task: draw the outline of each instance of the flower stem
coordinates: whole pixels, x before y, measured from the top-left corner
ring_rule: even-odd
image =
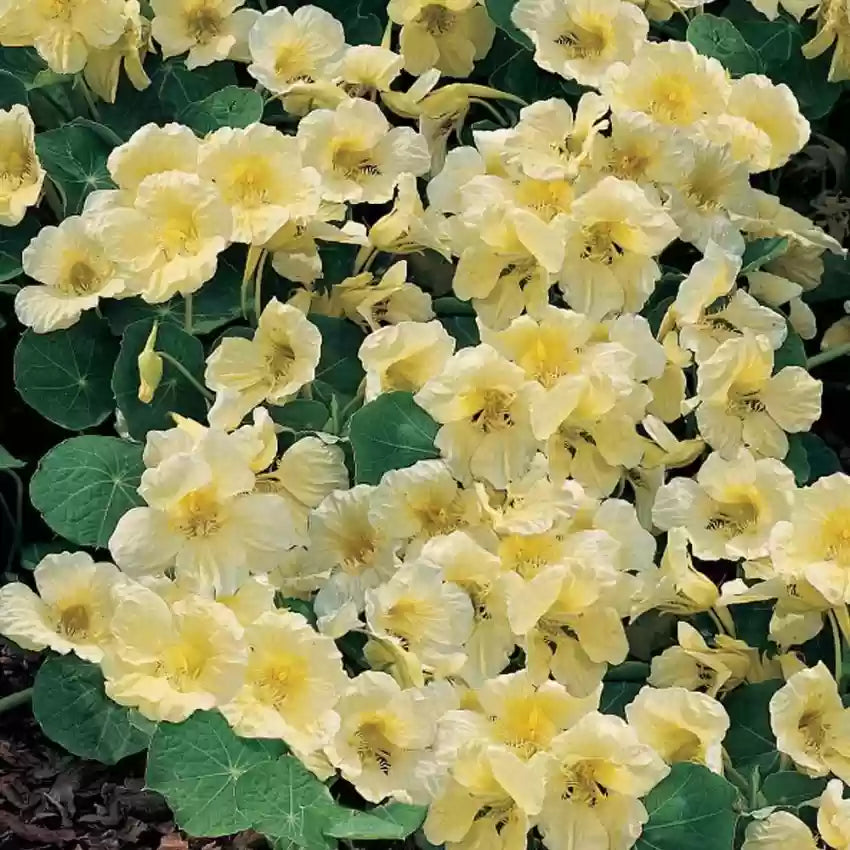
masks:
[[[101,124],[101,117],[90,90],[83,77],[81,75],[76,78],[76,82],[84,98],[89,111],[93,120]]]
[[[268,255],[267,251],[263,249],[258,262],[255,280],[254,297],[254,311],[257,325],[262,313],[262,285],[266,262]]]
[[[0,714],[4,713],[27,704],[32,699],[33,688],[30,687],[16,693],[0,698]]]
[[[727,634],[727,630],[724,625],[722,621],[713,608],[708,608],[706,612],[712,621],[716,628],[719,634]]]
[[[184,305],[185,309],[184,318],[184,325],[185,331],[189,334],[193,333],[193,294],[188,294],[184,296]]]
[[[830,348],[823,352],[808,359],[806,363],[806,368],[810,371],[814,368],[829,362],[840,357],[850,354],[850,343]]]
[[[172,366],[200,393],[209,401],[214,401],[215,395],[205,387],[187,370],[185,366],[172,356],[166,352],[162,351],[155,352]]]

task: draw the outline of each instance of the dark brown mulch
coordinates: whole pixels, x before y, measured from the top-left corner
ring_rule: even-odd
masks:
[[[26,705],[0,715],[0,850],[179,850],[259,850],[268,846],[261,837],[253,833],[244,833],[229,839],[187,839],[174,825],[167,806],[160,796],[143,788],[144,761],[133,757],[113,767],[81,760],[62,751],[43,736]],[[38,655],[20,653],[0,644],[0,698],[30,686],[39,661]]]

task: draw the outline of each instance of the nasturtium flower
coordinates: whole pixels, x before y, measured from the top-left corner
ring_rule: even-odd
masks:
[[[770,698],[770,713],[771,727],[776,737],[778,750],[789,757],[801,771],[811,776],[825,776],[832,772],[846,783],[850,778],[850,710],[844,708],[836,683],[822,661],[813,667],[802,670],[789,677],[785,685]]]
[[[499,489],[526,472],[538,445],[531,428],[528,410],[534,388],[524,372],[487,344],[456,352],[441,374],[428,381],[414,398],[441,426],[434,441],[452,471],[462,482],[474,477],[488,482]]]
[[[135,132],[127,142],[114,148],[107,159],[107,167],[114,182],[127,196],[130,202],[144,179],[151,175],[169,171],[196,173],[201,142],[189,128],[177,123],[171,123],[161,126],[151,123],[145,125]]]
[[[260,246],[265,244],[291,220],[307,219],[318,213],[321,200],[320,190],[321,178],[316,169],[300,167],[301,155],[296,140],[267,125],[253,124],[246,128],[223,127],[212,134],[202,144],[198,167],[199,176],[215,184],[224,200],[230,207],[234,218],[232,240]]]
[[[322,176],[322,192],[325,199],[336,202],[367,203],[382,203],[391,200],[396,184],[404,172],[420,176],[430,169],[430,155],[425,138],[410,127],[392,127],[376,103],[357,97],[343,102],[334,109],[316,109],[300,121],[297,133],[305,164],[316,168]]]
[[[670,770],[651,747],[641,742],[635,730],[619,717],[591,712],[553,739],[549,747],[551,756],[546,783],[546,794],[539,825],[546,845],[554,850],[571,850],[575,845],[574,836],[581,836],[581,850],[601,850],[614,847],[630,847],[636,840],[649,816],[641,800]]]
[[[647,686],[641,689],[635,698],[625,709],[627,721],[642,742],[651,747],[666,763],[689,762],[703,764],[718,774],[723,772],[722,743],[730,724],[729,718],[722,704],[712,696],[680,687],[655,688]]]
[[[633,3],[619,0],[521,0],[514,7],[511,17],[516,26],[530,38],[535,46],[534,60],[540,67],[586,86],[598,86],[614,62],[630,62],[639,48],[647,41],[648,22],[642,11]]]
[[[337,85],[350,97],[368,97],[377,92],[387,92],[403,68],[403,57],[386,47],[367,44],[362,44],[347,47],[335,70]]]
[[[202,287],[216,272],[219,254],[228,246],[233,230],[233,215],[214,185],[194,174],[177,171],[167,171],[148,176],[139,184],[133,207],[118,207],[105,211],[100,222],[100,234],[108,254],[140,275],[139,295],[149,303],[162,303],[177,294],[190,295]]]
[[[33,45],[52,71],[61,74],[72,74],[82,71],[92,49],[108,48],[122,37],[125,27],[125,4],[124,0],[48,0],[12,0],[3,24],[3,44],[9,46],[24,46]]]
[[[696,418],[701,435],[711,447],[725,457],[731,457],[742,444],[758,456],[784,458],[788,450],[787,432],[807,431],[819,417],[822,385],[802,367],[786,366],[773,375],[774,358],[773,349],[768,338],[750,332],[721,344],[710,357],[699,366],[697,392],[699,404],[696,410]]]
[[[249,33],[250,63],[247,71],[267,89],[276,94],[285,94],[299,84],[330,80],[337,65],[345,51],[345,36],[342,24],[327,11],[312,5],[305,5],[292,12],[285,8],[272,9],[257,20]]]
[[[245,640],[250,648],[243,686],[231,702],[220,707],[222,712],[237,734],[245,737],[280,738],[297,753],[309,753],[326,745],[339,728],[339,717],[333,709],[348,684],[339,652],[331,639],[317,633],[299,613],[277,610],[263,614],[245,629]]]
[[[33,572],[37,594],[21,582],[11,582],[0,589],[0,632],[23,648],[38,651],[48,648],[63,655],[71,652],[88,661],[101,662],[105,649],[112,640],[111,623],[115,606],[114,591],[126,580],[112,563],[95,563],[89,554],[82,552],[45,555]]]
[[[829,82],[839,82],[850,79],[850,11],[842,0],[823,0],[818,4],[817,15],[817,31],[814,37],[802,47],[803,55],[810,59],[822,55],[834,44],[834,49],[828,76]],[[807,2],[807,7],[816,4]]]
[[[250,410],[265,401],[275,405],[282,405],[313,380],[321,351],[321,334],[317,327],[298,309],[272,298],[261,313],[254,337],[250,340],[235,336],[225,338],[209,357],[205,375],[206,384],[217,393],[216,403],[210,413],[212,423],[227,428],[236,427]]]
[[[358,355],[366,371],[365,400],[372,400],[384,392],[399,391],[417,392],[430,379],[440,374],[454,352],[455,341],[438,321],[423,322],[404,321],[378,329],[367,336],[359,350]]]
[[[447,711],[456,707],[458,697],[447,682],[436,682],[430,686],[403,690],[392,677],[382,672],[367,671],[357,676],[341,696],[336,709],[341,719],[340,727],[325,749],[325,754],[346,780],[352,783],[362,797],[373,802],[379,802],[389,796],[408,803],[426,802],[438,770],[433,746],[437,732],[437,722]]]
[[[696,557],[706,560],[736,559],[753,559],[768,556],[771,533],[777,523],[790,518],[796,490],[793,474],[785,464],[773,458],[755,458],[747,449],[741,448],[727,460],[717,453],[710,454],[694,477],[677,477],[659,489],[653,509],[653,522],[662,530],[682,526],[686,531]]]
[[[255,476],[244,450],[224,432],[210,429],[191,447],[171,454],[143,474],[139,491],[148,505],[133,508],[122,516],[109,541],[110,550],[120,567],[132,575],[156,574],[174,568],[179,579],[199,592],[233,593],[251,571],[262,573],[272,568],[284,552],[301,542],[286,501],[273,493],[254,492]]]
[[[832,779],[828,783],[820,801],[817,818],[817,831],[829,847],[839,850],[846,850],[850,845],[850,801],[843,798],[845,786],[840,779]]]
[[[795,815],[788,811],[781,810],[772,812],[763,819],[753,820],[747,827],[742,850],[817,850],[819,845],[808,826]]]
[[[124,587],[118,596],[111,627],[113,640],[102,662],[107,696],[122,705],[136,708],[151,720],[180,723],[197,710],[209,710],[230,701],[242,685],[248,653],[241,626],[232,611],[224,605],[198,596],[188,596],[170,605],[154,591],[139,584]]]
[[[11,227],[21,223],[28,208],[37,204],[41,194],[45,174],[38,157],[35,146],[35,128],[28,108],[16,103],[6,110],[0,110],[0,226]]]
[[[187,52],[186,65],[190,70],[229,58],[246,62],[251,58],[248,49],[248,33],[260,17],[259,11],[240,8],[246,0],[150,0],[154,15],[151,27],[153,37],[161,46],[164,59]]]
[[[495,34],[495,26],[483,5],[476,0],[389,0],[387,11],[391,21],[401,25],[400,46],[406,69],[410,74],[419,75],[433,68],[453,77],[466,77],[473,71],[474,61],[484,58],[491,47]]]
[[[27,285],[16,294],[15,307],[19,320],[39,334],[67,328],[75,324],[85,311],[96,308],[101,298],[115,297],[130,294],[134,277],[127,267],[111,261],[108,250],[100,238],[102,219],[98,216],[69,216],[57,226],[47,226],[42,228],[23,253],[22,264],[27,275],[41,285]]]

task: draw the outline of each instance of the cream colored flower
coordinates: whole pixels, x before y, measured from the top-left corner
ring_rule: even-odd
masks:
[[[640,834],[648,815],[640,799],[665,777],[669,770],[653,749],[640,741],[635,731],[618,717],[593,712],[584,716],[570,728],[553,739],[549,748],[552,757],[547,778],[546,795],[540,819],[540,827],[546,846],[556,850],[572,850],[576,845],[574,837],[581,836],[581,850],[600,850],[631,847]]]
[[[272,93],[285,94],[301,83],[313,83],[330,79],[345,50],[345,36],[342,24],[327,11],[312,5],[303,5],[293,13],[285,8],[275,8],[261,16],[250,31],[249,38],[251,61],[247,71]]]
[[[358,355],[366,371],[365,400],[369,401],[384,392],[399,390],[417,392],[427,381],[441,373],[444,367],[454,352],[455,342],[438,321],[424,323],[403,321],[380,329],[367,336],[359,350]]]
[[[300,121],[297,134],[305,164],[316,168],[323,177],[323,196],[329,201],[359,203],[382,203],[390,200],[401,174],[409,173],[419,177],[430,169],[430,156],[425,138],[408,126],[392,128],[378,106],[370,101],[354,98],[341,103],[335,110],[316,109]]]
[[[235,428],[250,410],[265,401],[275,405],[282,405],[313,380],[321,352],[321,332],[301,311],[274,298],[263,309],[253,340],[237,337],[225,337],[208,359],[205,377],[206,384],[218,394],[210,414],[210,422],[224,428]]]
[[[612,64],[616,62],[628,63],[647,39],[648,23],[645,16],[635,4],[621,0],[522,0],[513,7],[511,19],[535,44],[535,61],[540,67],[587,86],[598,86],[605,77]]]
[[[820,56],[835,44],[834,50],[828,76],[829,82],[839,82],[850,79],[850,13],[842,0],[824,0],[819,5],[817,12],[818,29],[814,37],[802,47],[803,55],[810,59]],[[807,3],[807,8],[813,4]]]
[[[188,295],[196,291],[216,273],[219,255],[227,246],[232,235],[233,218],[229,208],[213,185],[194,174],[174,171],[149,175],[139,185],[133,207],[112,209],[102,215],[100,232],[108,254],[140,275],[139,295],[149,303],[162,303],[177,294]]]
[[[150,0],[153,12],[152,31],[153,38],[160,44],[164,58],[181,54],[187,51],[186,65],[189,70],[229,58],[241,61],[248,61],[250,57],[248,50],[248,34],[261,15],[252,9],[240,9],[246,0]]]
[[[16,294],[15,307],[19,320],[37,333],[45,333],[70,327],[78,321],[84,311],[96,308],[101,298],[118,297],[127,294],[133,279],[126,268],[111,261],[105,246],[99,238],[101,223],[100,216],[69,216],[57,226],[43,227],[23,253],[22,264],[27,275],[42,285],[24,287]]]
[[[243,446],[221,431],[210,429],[195,444],[167,456],[157,465],[145,470],[139,490],[148,506],[133,508],[122,516],[109,541],[110,550],[122,569],[134,575],[155,574],[174,568],[179,579],[198,592],[233,593],[251,571],[261,573],[270,570],[286,550],[301,542],[286,501],[275,494],[254,492],[255,477]]]
[[[114,182],[132,200],[143,180],[151,175],[169,171],[196,173],[201,142],[189,128],[173,122],[161,127],[152,123],[143,126],[132,135],[128,141],[112,150],[107,161],[107,167]]]
[[[248,651],[243,639],[243,630],[234,615],[226,606],[198,597],[187,597],[169,605],[157,593],[138,584],[123,589],[119,595],[112,621],[113,642],[102,663],[107,696],[119,704],[136,708],[149,719],[177,723],[184,720],[197,710],[208,710],[231,700],[242,685]]]
[[[817,850],[818,845],[809,827],[794,815],[786,811],[774,811],[762,820],[753,820],[747,827],[742,850]]]
[[[653,509],[653,522],[662,530],[684,526],[696,557],[708,560],[766,557],[771,533],[777,523],[790,517],[796,489],[793,474],[785,464],[772,458],[755,459],[748,450],[741,448],[728,461],[715,452],[708,456],[694,478],[678,477],[659,489]]]
[[[111,622],[115,605],[114,592],[126,580],[112,563],[96,563],[86,552],[49,554],[35,568],[33,576],[38,594],[20,582],[7,583],[0,591],[0,633],[24,649],[39,651],[48,648],[63,655],[71,652],[88,661],[99,662],[112,639]]]
[[[823,840],[834,850],[846,850],[850,845],[850,801],[843,799],[845,785],[841,780],[835,779],[829,781],[820,801],[817,819],[817,829]]]
[[[533,386],[526,378],[522,370],[501,356],[491,346],[481,345],[456,353],[441,374],[428,381],[415,396],[415,401],[441,424],[435,442],[453,473],[462,481],[467,481],[472,477],[484,480],[501,489],[527,470],[538,445],[529,422],[529,406]]]
[[[390,0],[387,11],[392,22],[402,25],[400,36],[400,47],[407,72],[419,76],[433,67],[449,76],[466,77],[472,72],[474,61],[484,58],[488,52],[495,36],[495,25],[487,14],[486,9],[475,0]]]
[[[319,212],[321,176],[314,168],[300,168],[301,154],[296,140],[267,125],[255,124],[243,129],[223,127],[207,138],[202,145],[198,169],[201,177],[215,184],[234,215],[233,241],[264,246],[288,221],[310,218]]]
[[[393,82],[402,71],[404,61],[401,56],[385,47],[368,44],[347,46],[336,70],[338,85],[351,97],[368,97],[377,92],[389,92]]]
[[[702,438],[724,457],[731,457],[743,443],[757,456],[783,458],[788,452],[787,432],[805,432],[820,415],[821,383],[810,376],[804,368],[792,366],[785,367],[773,375],[773,349],[767,337],[746,333],[720,345],[711,357],[699,365],[697,393],[700,403],[695,414]]]
[[[27,107],[16,103],[7,110],[0,110],[0,226],[10,227],[21,223],[28,207],[38,204],[45,175],[35,149],[35,128]]]
[[[791,758],[800,770],[810,776],[824,776],[832,772],[846,782],[850,777],[850,711],[844,708],[835,681],[822,661],[814,667],[805,669],[791,676],[783,687],[774,694],[770,701],[771,727],[777,739],[777,749]]]
[[[444,681],[427,687],[403,690],[388,674],[369,671],[356,676],[336,707],[342,721],[339,730],[324,751],[331,762],[365,799],[377,803],[389,796],[404,802],[426,803],[432,778],[436,773],[435,757],[432,750],[439,718],[457,705],[457,699],[452,688]]]
[[[689,762],[703,764],[720,775],[723,771],[722,742],[731,723],[721,703],[709,695],[692,691],[679,687],[656,688],[644,687],[626,708],[626,719],[641,741],[651,747],[666,763]]]
[[[309,753],[326,745],[339,728],[339,717],[333,709],[348,684],[339,652],[331,639],[318,634],[299,613],[279,610],[266,613],[245,629],[245,640],[250,648],[243,686],[232,701],[220,707],[222,712],[237,734],[244,737],[280,738],[297,753]]]

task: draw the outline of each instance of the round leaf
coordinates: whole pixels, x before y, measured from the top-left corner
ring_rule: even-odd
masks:
[[[40,668],[35,681],[32,702],[34,716],[47,737],[75,755],[107,764],[114,764],[125,757],[144,750],[147,746],[156,724],[142,716],[139,712],[120,706],[108,699],[104,693],[103,678],[99,668],[72,655],[49,658]]]
[[[22,261],[22,255],[23,251],[40,230],[40,224],[34,216],[28,214],[17,227],[0,227],[0,281],[8,281],[13,280],[23,274]]]
[[[415,402],[411,393],[398,391],[384,394],[367,404],[352,417],[350,425],[350,438],[355,460],[355,477],[357,483],[377,484],[387,470],[409,467],[417,461],[440,457],[433,441],[440,426]]]
[[[750,765],[761,756],[776,753],[776,742],[771,727],[768,707],[770,699],[782,683],[776,679],[765,682],[745,685],[735,689],[725,700],[725,707],[730,718],[730,728],[724,742],[724,746],[736,767]]]
[[[138,356],[143,350],[154,324],[153,320],[144,320],[132,324],[126,329],[113,373],[112,386],[118,408],[124,416],[129,434],[135,439],[143,441],[149,430],[164,430],[174,426],[170,413],[177,413],[197,420],[205,417],[207,408],[203,397],[195,386],[168,360],[164,360],[162,380],[148,405],[138,399],[139,380]],[[204,353],[201,342],[171,323],[164,323],[157,329],[156,350],[170,355],[203,385]]]
[[[687,31],[687,40],[703,55],[715,58],[732,74],[736,76],[760,72],[761,66],[758,55],[746,41],[731,21],[709,14],[700,14],[690,22]]]
[[[137,491],[143,467],[141,447],[117,438],[101,436],[80,436],[61,442],[43,457],[30,483],[30,494],[33,505],[39,510],[52,530],[78,545],[105,548],[119,519],[126,511],[143,502]]]
[[[326,835],[339,839],[354,840],[401,840],[406,838],[418,829],[424,821],[428,807],[396,803],[389,803],[366,812],[341,809],[325,831]]]
[[[322,335],[321,357],[315,375],[315,380],[324,382],[344,394],[355,395],[365,375],[362,365],[357,355],[358,350],[364,339],[364,334],[355,324],[339,318],[310,315],[310,321],[318,327]]]
[[[534,45],[529,38],[515,26],[511,18],[512,11],[518,0],[485,0],[487,11],[490,17],[497,26],[514,40],[525,48],[532,49]]]
[[[250,827],[253,821],[236,797],[237,780],[252,768],[269,763],[283,752],[283,743],[271,740],[243,739],[236,736],[222,716],[216,712],[197,712],[181,724],[161,723],[154,734],[149,748],[146,781],[147,786],[165,797],[179,825],[190,834],[198,836],[213,836],[228,835]]]
[[[735,788],[723,778],[702,765],[689,763],[679,763],[672,766],[670,774],[650,792],[643,802],[650,816],[635,846],[636,850],[728,850],[732,847],[737,817],[732,807],[737,795]]]
[[[198,102],[188,104],[181,112],[179,118],[180,122],[192,128],[197,134],[202,136],[223,127],[243,128],[262,119],[264,105],[262,96],[256,91],[235,86],[228,86]]]
[[[14,365],[15,384],[24,401],[47,419],[69,430],[82,430],[102,423],[115,408],[111,386],[111,374],[118,351],[118,346],[105,323],[90,314],[69,329],[48,334],[37,334],[28,330],[22,337],[15,352]]]

